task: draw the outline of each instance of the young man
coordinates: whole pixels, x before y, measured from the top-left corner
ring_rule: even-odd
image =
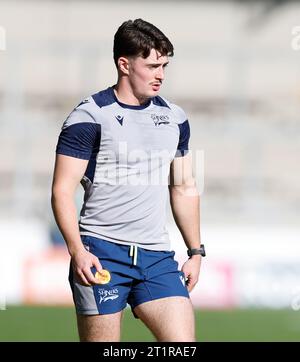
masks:
[[[114,39],[114,59],[118,73],[117,84],[86,99],[73,110],[64,123],[58,142],[52,192],[52,207],[58,225],[65,239],[71,258],[69,279],[76,308],[80,341],[119,341],[122,313],[128,302],[135,316],[141,319],[159,341],[195,341],[195,325],[193,308],[188,294],[198,281],[201,261],[199,213],[199,197],[192,173],[191,158],[187,151],[190,133],[188,121],[183,110],[158,95],[164,76],[169,57],[173,55],[173,46],[166,36],[153,25],[140,19],[125,21],[119,28]],[[174,217],[188,249],[195,249],[179,272],[165,227],[166,217],[166,205],[168,193]],[[80,181],[86,192],[78,226],[74,194]],[[105,284],[100,284],[96,276],[103,269],[109,270],[109,277]]]

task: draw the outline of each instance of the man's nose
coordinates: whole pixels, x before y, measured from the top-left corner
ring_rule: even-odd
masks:
[[[159,67],[157,72],[156,77],[157,79],[162,80],[164,79],[164,69],[161,67]]]

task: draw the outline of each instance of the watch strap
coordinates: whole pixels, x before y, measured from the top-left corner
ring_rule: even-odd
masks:
[[[194,255],[200,255],[204,257],[205,256],[206,256],[205,250],[204,248],[204,244],[201,244],[200,248],[198,248],[188,249],[187,252],[188,256],[190,257]]]

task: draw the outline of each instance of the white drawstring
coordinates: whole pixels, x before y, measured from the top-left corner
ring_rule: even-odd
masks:
[[[130,257],[134,256],[133,257],[133,265],[137,265],[137,261],[138,247],[135,245],[131,245],[130,248]]]

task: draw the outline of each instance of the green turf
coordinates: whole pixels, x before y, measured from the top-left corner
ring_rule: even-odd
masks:
[[[197,336],[197,341],[300,341],[300,312],[296,312],[291,310],[253,310],[211,311],[204,310],[196,312]],[[53,307],[25,307],[9,307],[4,311],[0,311],[0,341],[78,341],[75,319],[74,308]],[[143,324],[132,316],[131,312],[128,308],[124,313],[122,333],[122,341],[154,341],[153,336]]]

